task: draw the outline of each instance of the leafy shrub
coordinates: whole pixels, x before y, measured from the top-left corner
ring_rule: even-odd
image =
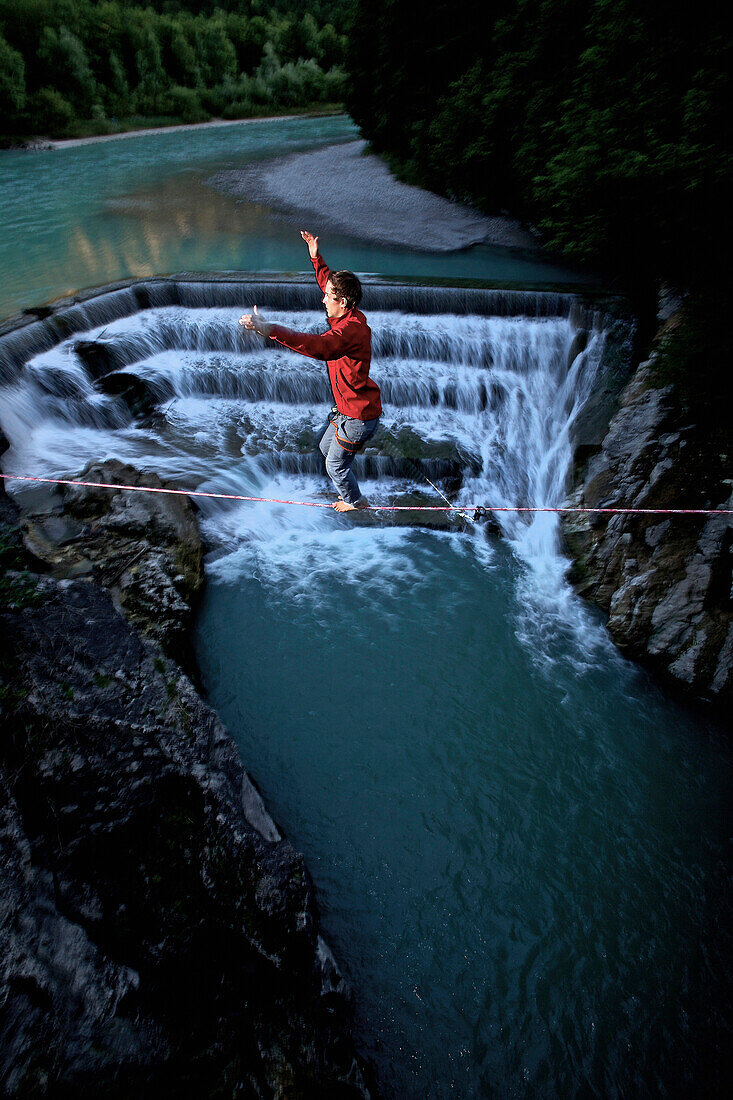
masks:
[[[35,129],[45,132],[52,136],[63,136],[69,127],[77,117],[73,107],[65,97],[54,88],[43,87],[30,98],[30,114]]]
[[[222,116],[229,100],[231,99],[231,95],[227,97],[224,85],[219,85],[212,88],[202,89],[200,93],[200,100],[203,110],[210,116]]]
[[[0,102],[3,112],[8,109],[13,110],[19,110],[25,106],[26,98],[25,66],[22,55],[8,44],[0,34]]]
[[[178,86],[174,86],[164,95],[163,106],[164,111],[174,117],[179,117],[186,123],[194,123],[205,121],[209,116],[202,106],[199,94],[195,89]]]

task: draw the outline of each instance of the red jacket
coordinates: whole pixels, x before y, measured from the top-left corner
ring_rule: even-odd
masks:
[[[352,419],[369,420],[379,417],[382,411],[379,387],[369,377],[371,358],[371,331],[363,314],[356,309],[352,309],[339,319],[329,319],[330,331],[319,335],[294,332],[276,324],[271,325],[269,337],[293,351],[327,362],[330,383],[336,407],[340,413]],[[324,292],[331,272],[319,254],[312,259],[318,284]]]

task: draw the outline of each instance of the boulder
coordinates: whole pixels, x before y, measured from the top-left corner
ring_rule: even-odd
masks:
[[[0,977],[0,1073],[4,1095],[221,1096],[368,1096],[350,1038],[352,1011],[350,995],[319,935],[313,887],[302,857],[280,834],[241,765],[232,739],[180,669],[138,636],[97,584],[41,580],[42,601],[4,613],[3,670],[16,701],[11,715],[4,714],[4,739],[0,759],[1,943],[4,968]]]
[[[155,384],[133,373],[121,370],[105,374],[96,380],[96,388],[109,395],[118,397],[125,403],[134,417],[143,417],[151,415],[160,404],[174,396],[173,388],[167,385]]]
[[[107,374],[124,367],[125,363],[117,356],[114,345],[106,341],[98,340],[79,339],[73,343],[73,349],[83,362],[93,380],[99,380]]]
[[[8,450],[10,445],[9,442],[0,428],[0,458]],[[0,501],[6,496],[5,483],[4,479],[0,477]]]
[[[156,641],[168,654],[193,669],[188,633],[195,601],[203,583],[203,549],[192,505],[186,495],[140,492],[95,487],[61,486],[59,490],[63,515],[29,512],[24,517],[24,542],[35,563],[49,569],[58,580],[90,573],[113,594],[116,603],[144,635]],[[78,480],[117,485],[143,485],[159,489],[166,487],[154,473],[143,473],[116,460],[88,465]]]

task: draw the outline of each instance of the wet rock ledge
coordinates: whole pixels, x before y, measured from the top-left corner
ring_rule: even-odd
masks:
[[[202,576],[201,546],[191,505],[185,498],[69,488],[32,497],[22,518],[0,489],[0,705],[1,709],[0,796],[0,1080],[6,1097],[130,1097],[353,1098],[370,1096],[351,1038],[352,1006],[349,990],[320,934],[313,885],[302,857],[280,834],[241,765],[235,744],[213,711],[203,702],[181,663],[192,667],[185,633]],[[89,480],[136,483],[137,472],[114,462],[88,470]]]
[[[593,600],[608,613],[608,628],[614,640],[629,656],[651,666],[667,683],[720,706],[729,721],[733,684],[733,517],[724,515],[707,517],[651,515],[580,516],[565,521],[565,538],[574,561],[571,576],[581,594]],[[733,454],[730,441],[710,433],[683,405],[674,387],[666,383],[656,354],[640,365],[621,395],[620,404],[602,444],[580,473],[569,503],[588,507],[733,509]]]

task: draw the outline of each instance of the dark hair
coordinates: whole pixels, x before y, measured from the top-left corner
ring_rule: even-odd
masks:
[[[334,295],[339,299],[344,298],[351,309],[356,308],[361,301],[362,293],[362,289],[361,284],[357,276],[351,271],[342,270],[330,272],[330,279],[333,289]]]

